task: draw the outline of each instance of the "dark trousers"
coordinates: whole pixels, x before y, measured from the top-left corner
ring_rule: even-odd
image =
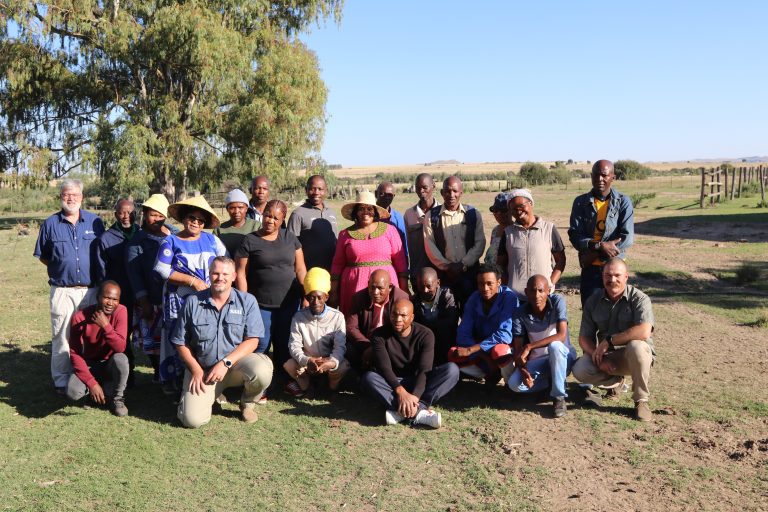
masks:
[[[448,287],[451,291],[457,303],[460,317],[463,312],[464,306],[472,293],[477,290],[477,277],[478,265],[474,265],[461,274],[454,280],[450,279],[446,272],[438,271],[438,276],[441,280],[441,284]]]
[[[115,398],[122,398],[126,387],[129,373],[129,364],[127,356],[123,353],[115,353],[112,357],[104,361],[98,361],[88,365],[92,375],[103,388],[105,396],[110,399]],[[73,373],[69,378],[67,386],[67,396],[72,400],[76,401],[84,397],[88,392],[87,386]]]
[[[580,289],[581,303],[583,306],[588,298],[597,290],[603,289],[602,274],[603,266],[587,265],[581,271]]]
[[[458,382],[460,374],[458,366],[452,363],[447,363],[436,367],[427,374],[427,380],[424,392],[420,398],[420,403],[427,407],[435,403],[452,390]],[[398,405],[394,390],[380,374],[370,371],[365,374],[361,381],[361,390],[381,403],[388,409],[397,409]],[[400,378],[400,383],[407,391],[412,392],[415,382],[415,377]]]

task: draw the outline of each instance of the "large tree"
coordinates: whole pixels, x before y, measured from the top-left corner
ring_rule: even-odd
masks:
[[[343,0],[65,0],[42,1],[0,0],[0,172],[11,170],[40,173],[42,178],[57,178],[76,168],[96,170],[112,193],[162,191],[171,198],[184,196],[187,187],[203,187],[233,176],[242,179],[254,173],[266,173],[278,178],[320,146],[324,125],[326,89],[320,78],[316,56],[296,37],[303,30],[330,17],[339,20]]]

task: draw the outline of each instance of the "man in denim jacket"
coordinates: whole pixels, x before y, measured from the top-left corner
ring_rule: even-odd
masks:
[[[613,257],[626,258],[626,252],[633,243],[634,231],[634,214],[632,202],[629,197],[611,188],[616,177],[613,163],[607,160],[599,160],[592,167],[591,178],[593,187],[591,191],[576,198],[573,203],[568,233],[570,241],[579,254],[579,261],[582,270],[580,288],[582,306],[595,290],[602,288],[601,274],[605,262]]]

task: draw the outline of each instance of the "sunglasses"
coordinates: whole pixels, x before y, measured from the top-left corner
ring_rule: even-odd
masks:
[[[204,225],[206,221],[206,219],[205,218],[197,217],[193,215],[188,215],[185,219],[191,223],[195,223]]]

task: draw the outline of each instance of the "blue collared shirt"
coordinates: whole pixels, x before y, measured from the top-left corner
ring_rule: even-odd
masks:
[[[74,225],[67,221],[62,211],[57,212],[46,219],[41,227],[33,255],[38,258],[47,262],[47,269],[50,286],[93,286],[97,284],[97,272],[95,255],[97,238],[105,231],[104,224],[99,216],[80,209],[78,221]]]
[[[609,204],[602,241],[620,240],[617,246],[620,251],[619,258],[626,259],[626,250],[632,245],[634,236],[634,215],[633,206],[630,198],[612,188],[609,194]],[[587,244],[593,240],[597,215],[597,211],[594,204],[594,195],[591,191],[577,197],[573,202],[568,233],[569,238],[574,248],[581,252],[587,249]]]
[[[407,237],[406,232],[406,227],[403,215],[394,209],[390,207],[389,209],[390,217],[388,220],[389,223],[395,227],[400,235],[406,258],[406,262],[409,262],[408,247]]]
[[[188,296],[182,313],[179,317],[170,340],[174,345],[186,345],[191,349],[201,367],[207,369],[223,359],[245,340],[252,337],[260,338],[264,336],[265,331],[260,311],[256,299],[251,295],[232,288],[229,299],[219,311],[211,299],[210,289]]]
[[[468,299],[457,334],[457,346],[466,347],[479,343],[483,351],[489,351],[496,345],[501,343],[512,344],[513,317],[519,304],[516,294],[507,286],[501,285],[498,294],[488,313],[483,311],[483,300],[476,290]]]

